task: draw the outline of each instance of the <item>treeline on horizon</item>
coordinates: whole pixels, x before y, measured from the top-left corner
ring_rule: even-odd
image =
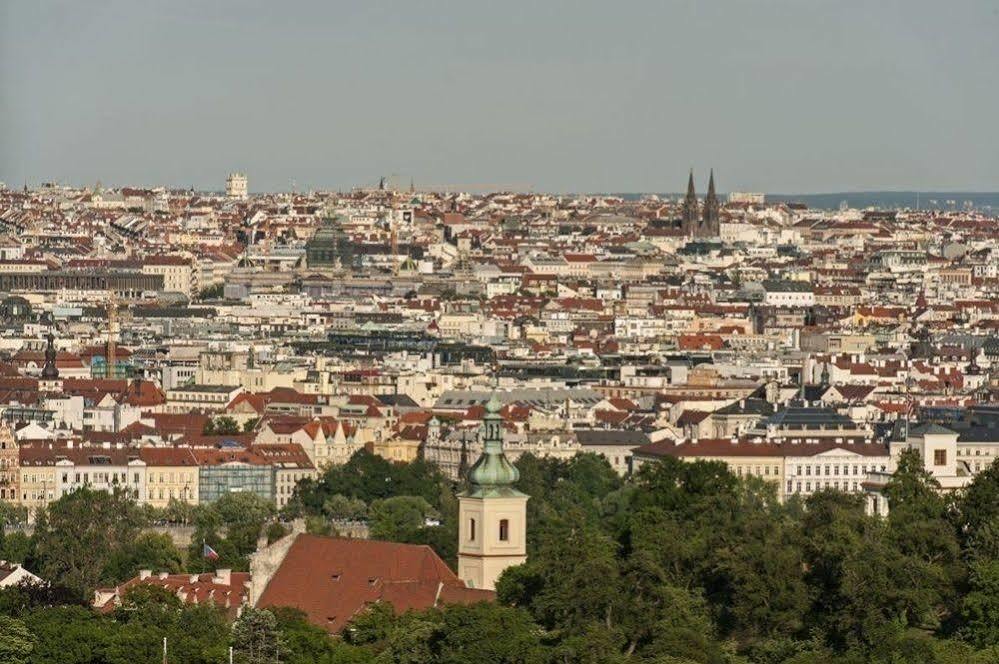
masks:
[[[83,490],[52,503],[31,536],[11,532],[0,543],[0,557],[16,557],[53,584],[52,588],[0,590],[0,661],[34,663],[161,662],[163,637],[171,644],[171,662],[223,662],[231,645],[237,662],[407,663],[670,664],[946,664],[999,662],[999,466],[993,464],[960,493],[943,495],[915,452],[906,452],[885,493],[891,509],[887,519],[866,515],[861,497],[831,490],[781,503],[771,482],[734,476],[723,463],[665,460],[642,467],[632,478],[620,478],[601,457],[585,454],[568,461],[521,456],[518,488],[528,494],[529,560],[500,577],[496,603],[397,614],[380,604],[359,615],[341,637],[330,637],[292,609],[248,610],[234,624],[209,606],[183,606],[171,595],[147,589],[127,594],[121,607],[104,616],[85,606],[95,586],[128,579],[141,569],[196,572],[224,566],[243,571],[261,533],[272,541],[288,531],[265,501],[243,495],[169,515],[149,515],[122,497]],[[395,465],[362,451],[347,464],[302,485],[282,516],[305,518],[312,532],[333,534],[340,519],[367,520],[375,537],[430,545],[451,565],[455,565],[457,530],[456,486],[427,463]],[[141,530],[150,517],[187,519],[197,530],[190,551],[177,551],[167,537]],[[223,558],[212,564],[199,557],[202,540],[216,548]]]

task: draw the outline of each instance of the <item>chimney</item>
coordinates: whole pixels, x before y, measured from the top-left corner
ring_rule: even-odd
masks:
[[[218,569],[213,580],[215,584],[228,586],[231,585],[231,569]]]
[[[152,574],[151,570],[147,569],[143,569],[139,571],[139,578],[140,580],[144,580],[150,577]]]
[[[746,405],[745,399],[741,399],[739,403],[739,406],[740,410],[744,410],[745,408],[745,403]]]
[[[689,443],[696,445],[698,442],[698,437],[695,435],[693,435],[690,439]]]
[[[194,584],[198,582],[199,580],[199,575],[197,574],[193,574],[189,575],[189,583]]]
[[[163,580],[167,579],[168,575],[168,572],[164,571],[158,574],[158,579]]]
[[[733,434],[730,439],[731,444],[734,445],[738,444],[739,440],[737,435]]]
[[[67,440],[67,446],[66,444],[67,449],[73,449],[74,447],[74,443],[72,439],[68,439],[70,440]]]

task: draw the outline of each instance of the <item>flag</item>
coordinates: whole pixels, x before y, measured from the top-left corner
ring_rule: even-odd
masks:
[[[210,560],[215,560],[219,559],[219,554],[215,550],[205,543],[203,545],[203,557]]]

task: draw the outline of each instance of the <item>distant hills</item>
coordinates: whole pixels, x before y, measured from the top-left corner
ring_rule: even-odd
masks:
[[[843,201],[851,208],[909,208],[932,209],[957,209],[967,206],[983,210],[999,210],[999,192],[926,192],[904,191],[872,191],[868,192],[850,192],[815,194],[767,194],[767,201],[795,201],[805,203],[809,208],[828,209],[837,209]]]
[[[766,193],[767,202],[779,201],[804,203],[811,209],[837,209],[844,201],[848,207],[861,209],[870,207],[891,209],[902,208],[917,208],[917,202],[920,209],[937,209],[941,210],[960,209],[967,205],[988,212],[999,212],[999,192],[926,192],[904,191],[866,191],[862,192],[843,192],[808,194],[790,194]],[[647,194],[617,194],[629,199],[639,198]],[[679,193],[660,193],[659,196],[679,198],[683,195]]]

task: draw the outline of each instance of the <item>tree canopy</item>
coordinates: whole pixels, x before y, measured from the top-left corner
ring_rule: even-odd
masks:
[[[529,557],[525,564],[508,569],[499,579],[496,602],[396,614],[387,603],[377,603],[357,615],[340,638],[332,638],[295,609],[246,610],[236,622],[210,605],[184,605],[176,595],[154,588],[134,588],[111,614],[96,614],[85,605],[94,584],[119,582],[143,569],[199,571],[219,566],[243,570],[262,532],[271,540],[285,532],[270,504],[248,493],[184,511],[197,532],[190,551],[177,550],[165,536],[141,531],[143,514],[127,496],[82,490],[59,499],[42,514],[34,535],[23,537],[18,550],[53,586],[0,589],[1,661],[33,663],[159,661],[163,637],[170,643],[170,661],[223,662],[231,645],[237,661],[348,664],[493,662],[563,664],[925,664],[999,662],[999,471],[992,465],[959,494],[942,494],[917,458],[904,453],[885,492],[891,509],[888,518],[867,515],[861,497],[829,489],[781,503],[771,482],[733,476],[723,464],[665,459],[622,479],[599,457],[585,454],[567,461],[521,456],[518,488],[528,494]],[[423,463],[395,465],[363,452],[347,463],[300,487],[286,515],[307,516],[312,528],[326,530],[343,521],[366,520],[374,537],[431,545],[454,566],[458,485]],[[201,558],[202,540],[221,554],[214,562]]]

